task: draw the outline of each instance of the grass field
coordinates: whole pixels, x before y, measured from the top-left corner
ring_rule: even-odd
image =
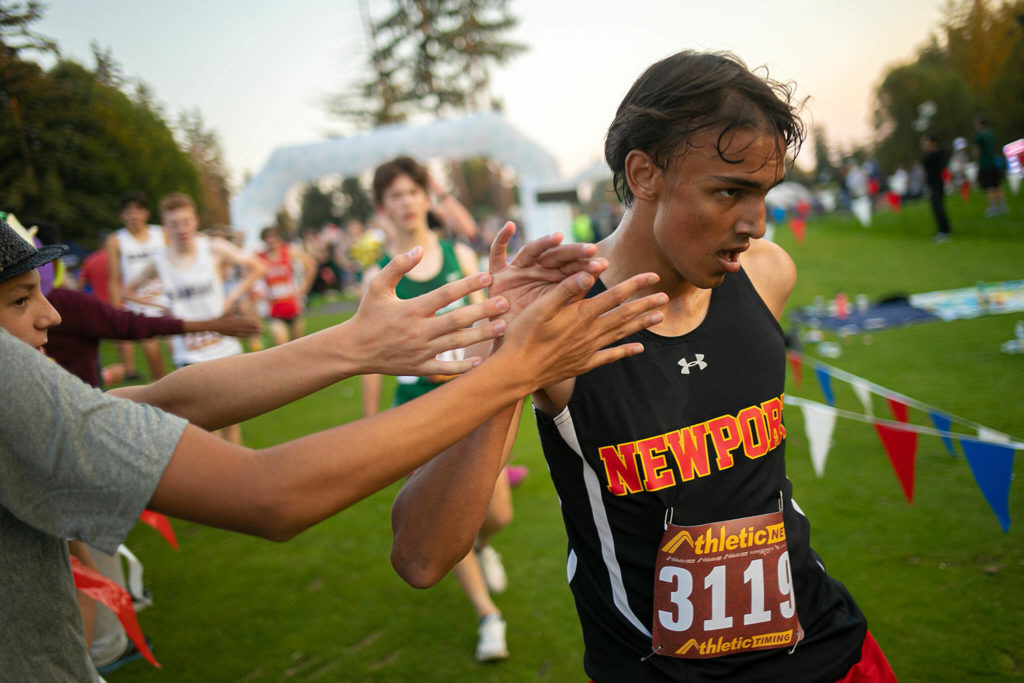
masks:
[[[531,417],[525,419],[512,458],[533,472],[515,492],[516,519],[494,544],[505,557],[511,587],[497,599],[508,621],[511,659],[491,666],[474,663],[475,621],[470,606],[451,577],[427,592],[410,589],[390,569],[389,509],[395,486],[282,545],[175,521],[182,550],[174,552],[150,528],[138,527],[127,541],[143,561],[156,605],[139,616],[164,670],[138,662],[108,677],[112,681],[337,681],[586,681],[581,665],[582,639],[565,578],[565,540],[555,495],[548,478]],[[1010,506],[1015,525],[1004,535],[974,482],[964,458],[950,459],[936,437],[919,438],[915,503],[908,506],[872,427],[839,419],[824,479],[817,479],[811,467],[800,411],[787,409],[789,471],[797,499],[812,522],[812,543],[834,575],[847,585],[868,616],[871,629],[902,681],[992,681],[1024,678],[1024,494],[1019,476],[1011,483]],[[932,221],[925,202],[908,205],[900,214],[880,214],[868,230],[843,215],[810,219],[805,243],[797,244],[786,229],[775,235],[796,261],[801,275],[790,305],[810,304],[816,295],[909,293],[968,286],[977,282],[1024,278],[1024,200],[1011,196],[1011,217],[982,219],[983,202],[977,195],[969,205],[950,197],[953,242],[931,245]],[[826,362],[934,406],[1020,438],[1024,435],[1024,357],[1000,354],[998,345],[1011,337],[1016,316],[1004,315],[950,323],[932,323],[843,340],[841,357]],[[247,445],[264,446],[359,417],[359,384],[354,378],[243,426]],[[790,395],[823,400],[807,371],[802,386],[788,385]],[[861,410],[854,393],[835,383],[838,407]],[[312,327],[335,323],[341,318],[314,315]],[[927,425],[925,416],[912,414],[912,421]]]

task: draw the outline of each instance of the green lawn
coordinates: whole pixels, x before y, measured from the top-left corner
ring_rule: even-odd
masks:
[[[282,545],[175,521],[182,550],[174,552],[148,527],[137,528],[127,541],[143,561],[156,604],[139,616],[163,670],[138,662],[110,676],[109,680],[251,681],[305,680],[386,681],[506,680],[583,681],[581,635],[565,580],[565,542],[556,498],[548,478],[531,417],[526,417],[512,458],[533,472],[515,492],[516,519],[494,544],[505,556],[511,587],[496,599],[506,614],[511,659],[495,665],[474,663],[475,622],[471,608],[452,578],[425,592],[407,587],[389,568],[389,509],[395,486]],[[1019,478],[1011,483],[1010,504],[1014,526],[1004,535],[962,458],[950,458],[936,437],[919,438],[915,503],[908,506],[874,430],[867,424],[839,419],[824,478],[817,480],[811,468],[800,411],[787,410],[789,469],[796,497],[813,524],[812,542],[835,576],[846,583],[868,616],[871,629],[902,681],[1019,680],[1024,659],[1024,499]],[[775,237],[795,258],[801,274],[791,304],[808,305],[816,295],[909,293],[968,286],[977,282],[1024,278],[1024,200],[1011,196],[1011,216],[985,220],[978,196],[969,204],[948,200],[955,238],[949,244],[931,245],[932,222],[925,202],[908,205],[900,214],[881,214],[867,230],[845,216],[810,219],[805,243],[797,244],[786,229]],[[1011,337],[1016,316],[1004,315],[950,323],[932,323],[843,340],[841,357],[826,362],[934,406],[1020,438],[1024,436],[1024,357],[1000,354],[998,345]],[[264,446],[359,417],[359,383],[354,378],[243,426],[248,445]],[[788,385],[788,394],[823,401],[809,370],[802,386]],[[860,404],[844,383],[834,383],[838,407],[860,411]],[[334,323],[340,317],[312,316],[312,327]],[[913,421],[927,425],[925,416],[912,414]]]

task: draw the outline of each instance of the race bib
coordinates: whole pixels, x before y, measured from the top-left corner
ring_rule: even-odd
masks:
[[[783,517],[781,512],[695,526],[678,526],[668,523],[659,547],[655,573],[652,648],[658,654],[688,659],[711,658],[734,653],[794,646],[804,635],[798,619]]]
[[[187,333],[183,335],[183,340],[184,346],[187,351],[197,351],[217,343],[222,339],[220,333],[205,331],[201,332]]]

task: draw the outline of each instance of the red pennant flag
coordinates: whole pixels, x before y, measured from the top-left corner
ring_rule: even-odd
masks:
[[[795,217],[790,220],[790,227],[797,241],[801,243],[804,241],[805,233],[806,219],[802,217]]]
[[[964,180],[960,187],[962,199],[964,202],[968,202],[970,198],[971,189],[970,184],[968,180]]]
[[[788,352],[787,357],[792,370],[793,377],[795,384],[798,388],[802,385],[802,361],[798,354]]]
[[[886,425],[874,423],[875,428],[885,449],[908,502],[912,504],[913,498],[917,433]]]
[[[889,204],[892,209],[895,213],[899,213],[901,208],[901,198],[899,194],[895,192],[889,191],[886,197]]]
[[[810,210],[810,206],[809,202],[805,199],[801,199],[797,201],[795,206],[796,210],[798,216],[804,218],[808,215]]]
[[[176,551],[180,548],[170,523],[167,517],[159,513],[144,509],[140,516],[140,521],[156,529]]]
[[[130,593],[114,581],[85,566],[75,557],[71,557],[71,566],[76,589],[109,608],[116,614],[126,633],[146,660],[156,667],[162,667],[155,659],[148,646],[137,620]]]
[[[894,419],[900,422],[907,423],[908,421],[908,406],[904,403],[887,396],[886,400],[894,417]]]

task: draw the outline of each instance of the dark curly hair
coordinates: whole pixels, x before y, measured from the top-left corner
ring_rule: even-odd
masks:
[[[740,163],[743,159],[724,155],[723,142],[728,134],[736,128],[754,127],[782,137],[786,149],[791,149],[795,158],[805,137],[805,128],[798,114],[803,103],[794,103],[794,87],[751,72],[741,59],[730,53],[720,52],[705,53],[688,50],[674,54],[652,65],[637,79],[622,101],[606,136],[605,157],[612,171],[616,193],[627,207],[632,205],[633,196],[625,176],[625,160],[631,150],[641,150],[650,154],[658,168],[667,169],[674,157],[685,155],[695,134],[707,129],[723,126],[716,145],[719,156],[728,163]]]

